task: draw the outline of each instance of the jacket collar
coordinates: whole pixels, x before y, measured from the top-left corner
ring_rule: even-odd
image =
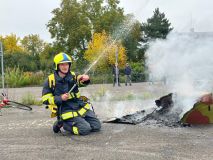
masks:
[[[66,81],[71,81],[72,80],[72,76],[70,72],[68,72],[68,73],[64,78],[60,77],[57,71],[54,71],[55,79],[57,81],[63,81],[61,82]]]

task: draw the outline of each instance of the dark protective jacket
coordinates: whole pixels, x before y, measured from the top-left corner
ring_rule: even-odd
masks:
[[[76,111],[83,107],[84,106],[84,102],[80,99],[80,93],[78,87],[80,86],[84,86],[84,84],[81,84],[78,79],[78,74],[77,76],[74,72],[70,72],[63,78],[61,78],[55,70],[54,74],[55,80],[55,84],[53,85],[50,84],[53,82],[50,82],[49,78],[46,80],[43,87],[42,96],[43,103],[47,105],[56,105],[58,109],[59,108],[61,107],[60,111],[61,113],[60,114],[71,111]],[[62,101],[61,96],[62,94],[66,93],[70,92],[69,91],[76,82],[78,84],[73,90],[70,95],[69,99],[66,101]]]

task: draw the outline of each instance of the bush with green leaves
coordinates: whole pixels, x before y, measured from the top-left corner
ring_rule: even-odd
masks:
[[[5,54],[4,57],[4,63],[5,67],[12,68],[19,67],[21,70],[26,71],[35,71],[39,70],[40,63],[38,55],[36,58],[36,56],[28,55],[30,54],[19,52],[21,53],[16,52],[16,53],[9,54]]]
[[[20,87],[36,85],[40,85],[44,82],[44,78],[45,78],[43,73],[41,72],[34,73],[32,72],[25,72],[21,69],[18,67],[16,68],[6,68],[5,77],[5,82],[6,86],[11,87]]]
[[[37,100],[34,95],[28,92],[28,93],[23,96],[21,102],[26,105],[42,105],[42,100]]]
[[[133,62],[135,63],[130,63],[130,65],[132,69],[132,77],[131,77],[133,82],[141,82],[145,81],[145,76],[146,78],[145,73],[145,71],[144,64],[140,62]]]

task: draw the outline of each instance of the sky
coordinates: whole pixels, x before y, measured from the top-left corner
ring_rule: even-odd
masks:
[[[123,7],[126,14],[129,13],[133,13],[139,22],[145,22],[147,18],[151,17],[155,8],[159,7],[160,11],[165,13],[166,16],[169,20],[174,28],[175,31],[182,32],[187,32],[193,27],[195,31],[202,32],[213,32],[213,1],[207,0],[120,0],[120,7]],[[60,0],[0,0],[0,35],[4,36],[13,33],[22,38],[27,35],[32,34],[39,34],[42,39],[48,42],[52,41],[46,25],[52,16],[51,11],[55,8],[59,7]]]

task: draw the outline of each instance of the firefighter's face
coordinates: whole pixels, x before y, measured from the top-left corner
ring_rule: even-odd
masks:
[[[59,64],[59,68],[61,72],[62,71],[64,73],[68,73],[69,69],[69,63],[61,63],[63,64]]]

